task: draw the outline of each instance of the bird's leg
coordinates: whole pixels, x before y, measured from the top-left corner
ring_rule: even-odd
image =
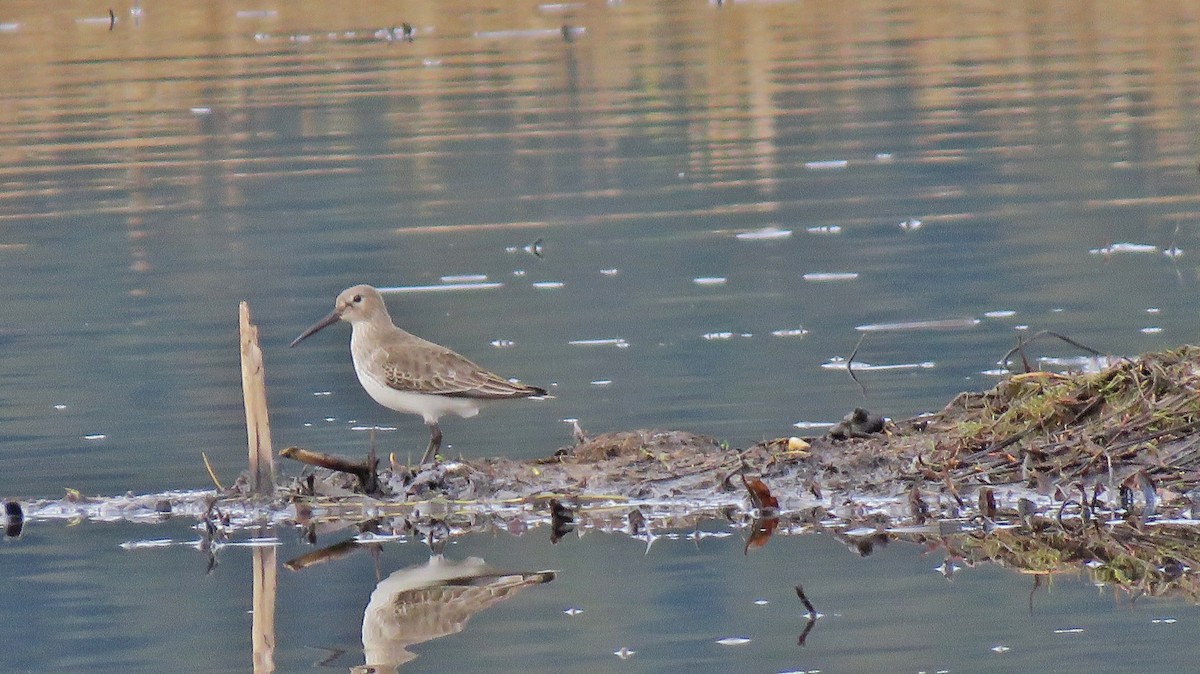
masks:
[[[440,448],[440,444],[443,436],[439,426],[436,422],[427,424],[431,433],[430,442],[424,455],[421,461],[421,465],[427,464],[436,454]]]

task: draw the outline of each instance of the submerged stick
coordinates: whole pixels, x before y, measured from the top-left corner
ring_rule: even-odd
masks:
[[[250,482],[252,492],[256,494],[272,494],[274,487],[274,470],[272,446],[265,391],[263,362],[257,327],[250,322],[250,312],[248,302],[242,301],[239,307],[239,326],[242,382],[248,439]]]

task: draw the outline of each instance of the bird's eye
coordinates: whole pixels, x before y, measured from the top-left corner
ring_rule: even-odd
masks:
[[[355,303],[361,303],[362,301],[362,296],[360,295],[355,295],[352,301]]]

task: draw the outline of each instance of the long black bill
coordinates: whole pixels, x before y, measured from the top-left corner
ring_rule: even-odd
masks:
[[[289,347],[294,347],[299,343],[310,336],[324,328],[340,320],[340,316],[339,312],[335,310],[307,329],[290,343]]]

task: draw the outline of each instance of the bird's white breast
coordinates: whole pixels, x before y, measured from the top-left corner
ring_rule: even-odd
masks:
[[[468,398],[461,398],[401,391],[391,388],[364,372],[358,370],[358,375],[361,385],[376,402],[391,409],[401,412],[421,415],[427,424],[436,422],[443,415],[453,413],[465,418],[475,416],[480,411],[480,401]]]

